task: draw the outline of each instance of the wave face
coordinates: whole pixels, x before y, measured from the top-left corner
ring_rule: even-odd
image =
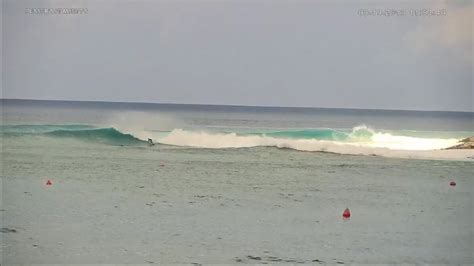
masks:
[[[87,125],[13,125],[9,126],[0,126],[0,133],[5,136],[39,135],[52,137],[65,138],[73,138],[86,141],[102,142],[103,143],[121,145],[128,145],[140,143],[143,141],[130,134],[123,133],[114,128],[99,128]]]
[[[414,151],[433,151],[455,146],[461,138],[446,138],[423,137],[418,131],[416,136],[401,135],[391,132],[377,131],[366,126],[358,126],[351,129],[328,129],[278,130],[259,132],[248,132],[244,133],[234,132],[212,132],[197,130],[174,129],[170,131],[160,132],[148,130],[139,130],[127,129],[121,130],[111,127],[102,128],[86,125],[19,125],[7,126],[0,126],[0,132],[5,136],[39,135],[56,138],[72,138],[87,141],[99,142],[116,145],[122,145],[143,144],[148,138],[152,138],[155,142],[168,145],[215,149],[228,148],[270,147],[285,148],[303,151],[319,151],[345,154],[390,155],[397,151],[409,152]]]

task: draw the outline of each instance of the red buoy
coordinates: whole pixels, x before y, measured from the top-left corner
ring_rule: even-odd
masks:
[[[49,185],[53,185],[52,184],[51,180],[47,180],[46,185],[51,186]]]
[[[456,186],[456,182],[455,181],[451,181],[450,184],[450,186]]]
[[[343,213],[343,218],[345,219],[349,219],[351,215],[349,208],[346,208]]]

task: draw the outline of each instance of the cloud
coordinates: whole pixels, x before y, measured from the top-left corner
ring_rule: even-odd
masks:
[[[472,60],[472,47],[473,43],[472,39],[473,35],[472,19],[473,15],[473,6],[472,1],[458,2],[453,1],[451,2],[439,2],[430,8],[436,10],[447,10],[445,15],[429,17],[427,16],[420,16],[418,25],[414,30],[407,33],[405,40],[412,49],[421,54],[430,53],[439,49],[451,49],[461,53],[462,56],[469,60]]]

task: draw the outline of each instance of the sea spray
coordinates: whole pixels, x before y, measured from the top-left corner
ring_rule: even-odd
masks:
[[[342,146],[347,149],[360,148],[382,148],[396,150],[434,150],[446,148],[456,144],[460,140],[453,138],[448,139],[430,138],[423,138],[403,136],[395,136],[389,133],[382,133],[366,127],[362,128],[358,127],[353,129],[350,133],[327,129],[302,131],[279,131],[274,133],[254,134],[222,133],[200,131],[192,131],[180,129],[175,129],[164,137],[157,139],[160,143],[180,146],[184,146],[208,148],[232,148],[266,146],[270,146],[290,148],[307,151],[327,151],[338,152]]]
[[[366,126],[358,126],[351,129],[328,129],[277,130],[258,133],[219,132],[204,130],[176,129],[169,131],[164,131],[135,127],[126,130],[122,130],[112,127],[100,127],[89,125],[5,125],[0,127],[3,136],[40,135],[55,138],[72,138],[84,141],[116,145],[143,145],[150,137],[156,143],[178,146],[219,149],[234,148],[267,147],[285,148],[303,151],[314,151],[347,154],[378,155],[392,157],[421,157],[438,158],[442,152],[444,158],[447,152],[439,150],[455,145],[460,140],[456,138],[431,138],[396,135],[393,131],[389,133],[382,130],[376,130]]]

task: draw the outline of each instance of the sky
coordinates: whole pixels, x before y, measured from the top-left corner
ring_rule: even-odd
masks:
[[[383,109],[458,111],[473,111],[473,35],[472,18],[474,14],[473,1],[372,1],[234,0],[119,1],[105,0],[100,1],[4,0],[2,4],[2,98],[210,104],[235,105]],[[83,8],[83,14],[33,14],[34,8]],[[438,14],[426,14],[427,9]]]

